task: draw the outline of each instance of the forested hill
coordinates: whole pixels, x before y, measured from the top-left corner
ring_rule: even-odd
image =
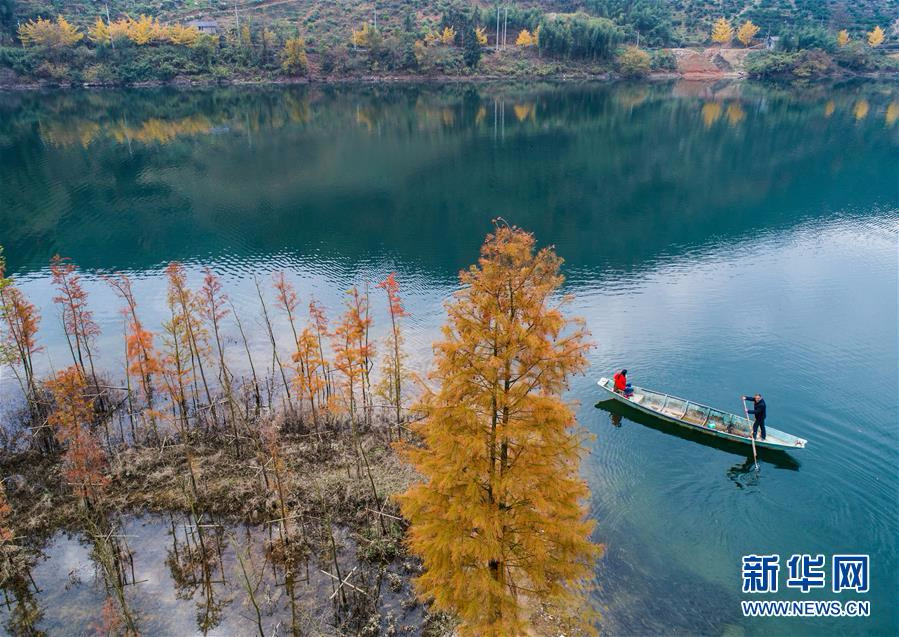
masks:
[[[0,0],[0,86],[72,85],[103,86],[171,82],[176,83],[259,82],[392,77],[641,77],[658,74],[754,76],[806,80],[813,77],[867,74],[899,75],[899,0],[158,0]]]
[[[721,16],[731,20],[750,20],[760,27],[762,35],[780,35],[797,28],[813,27],[864,32],[879,24],[889,32],[899,21],[899,0],[532,0],[465,3],[453,0],[107,0],[0,0],[0,18],[15,23],[42,16],[64,15],[85,25],[108,10],[113,16],[146,14],[166,20],[183,20],[202,17],[229,23],[243,15],[261,24],[291,22],[300,26],[309,36],[323,38],[376,18],[383,27],[400,26],[410,13],[420,20],[437,20],[455,5],[474,4],[485,13],[497,6],[516,15],[579,12],[611,19],[635,34],[639,31],[655,45],[697,44],[707,40],[711,24]]]

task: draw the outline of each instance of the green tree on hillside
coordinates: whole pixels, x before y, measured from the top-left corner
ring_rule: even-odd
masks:
[[[672,26],[671,3],[667,0],[586,0],[584,7],[592,13],[612,20],[626,31],[628,39],[639,39],[640,43],[652,46],[659,46],[667,44],[672,40]]]
[[[470,68],[476,68],[481,58],[481,45],[478,39],[477,34],[472,24],[469,24],[463,34],[464,46],[463,55],[463,59],[466,65]]]
[[[15,22],[14,18],[15,14],[15,0],[0,0],[0,29],[11,30]]]

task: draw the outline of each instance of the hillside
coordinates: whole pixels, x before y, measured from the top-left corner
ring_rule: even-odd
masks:
[[[842,74],[897,72],[899,61],[890,52],[899,46],[897,0],[533,0],[501,4],[464,0],[113,0],[0,0],[0,86],[69,85],[127,85],[167,82],[259,82],[361,78],[432,77],[641,77],[652,72],[690,74],[692,68],[702,67],[702,73],[741,75],[744,68],[753,76],[801,79]],[[711,43],[712,23],[726,19],[725,36]],[[718,53],[721,49],[742,50],[736,62]],[[683,49],[704,50],[705,61]],[[738,28],[750,28],[749,36],[739,37]]]
[[[509,8],[515,14],[536,10],[542,13],[569,13],[577,11],[608,18],[636,33],[651,38],[661,35],[659,45],[697,44],[706,41],[712,22],[722,15],[733,21],[749,19],[760,27],[762,35],[781,35],[800,27],[825,27],[862,32],[879,25],[894,33],[899,19],[899,3],[894,0],[523,0],[498,3],[503,9]],[[24,21],[38,16],[51,17],[61,13],[77,23],[89,24],[99,15],[105,15],[107,4],[111,16],[149,14],[168,21],[182,21],[201,17],[215,19],[225,26],[233,26],[235,19],[245,19],[258,24],[300,28],[309,40],[324,39],[340,34],[346,36],[349,29],[375,19],[382,29],[399,28],[410,13],[420,21],[437,23],[444,12],[462,3],[449,0],[217,0],[111,0],[107,3],[94,0],[0,0],[0,4],[11,4],[16,21]],[[491,13],[497,2],[473,2],[486,13]]]

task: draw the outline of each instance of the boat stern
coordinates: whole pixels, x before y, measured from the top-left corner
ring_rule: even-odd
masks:
[[[619,400],[622,398],[620,394],[615,393],[614,388],[614,384],[612,380],[602,376],[597,382],[598,387],[608,396],[601,397],[601,400],[610,400],[608,399]]]

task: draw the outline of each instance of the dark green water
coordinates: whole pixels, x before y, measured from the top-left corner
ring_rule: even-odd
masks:
[[[72,257],[86,270],[108,369],[121,370],[119,304],[95,275],[102,270],[131,270],[145,323],[156,327],[165,315],[161,268],[171,259],[186,262],[194,282],[207,264],[222,275],[238,309],[252,322],[259,315],[251,276],[286,268],[305,301],[313,295],[336,312],[343,289],[397,271],[410,313],[408,343],[413,362],[425,366],[458,270],[472,262],[494,216],[530,229],[566,259],[567,288],[597,341],[589,374],[572,384],[580,421],[596,435],[582,469],[593,491],[589,509],[608,554],[598,565],[596,599],[608,634],[808,635],[899,634],[899,509],[897,374],[897,235],[899,231],[899,89],[875,83],[795,89],[681,83],[666,85],[359,87],[0,95],[0,238],[12,272],[43,313],[41,367],[66,365],[67,352],[52,300],[46,263],[55,252]],[[762,391],[769,405],[769,424],[810,440],[806,451],[764,455],[756,475],[743,449],[710,445],[626,413],[596,409],[595,378],[627,366],[634,382],[738,412],[741,393]],[[741,615],[741,557],[751,552],[781,555],[780,592],[755,599],[860,599],[872,602],[870,618],[749,620]],[[786,561],[792,553],[843,553],[871,554],[870,592],[833,594],[829,588],[804,594],[785,589]],[[66,596],[65,544],[56,543],[43,570],[47,623],[60,631],[78,596]],[[184,616],[183,632],[192,632],[190,601],[165,598],[171,617]],[[7,372],[0,383],[0,401],[12,403],[14,387]],[[268,338],[257,329],[253,342],[264,362]],[[240,617],[228,616],[218,634],[240,629]],[[138,586],[130,593],[138,606],[153,597]]]

